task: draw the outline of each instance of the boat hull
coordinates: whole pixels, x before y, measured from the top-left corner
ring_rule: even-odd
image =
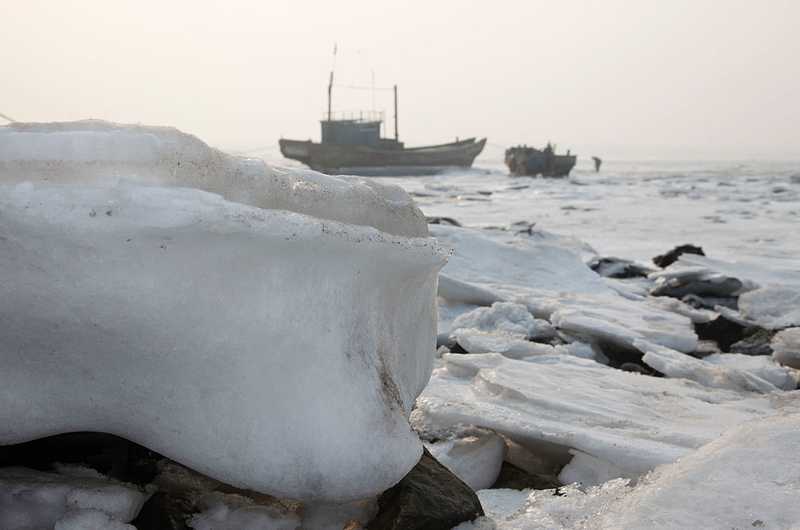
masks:
[[[387,175],[430,175],[452,166],[469,167],[485,145],[485,139],[478,140],[470,139],[447,144],[415,148],[389,149],[376,149],[360,146],[333,144],[323,144],[306,141],[281,139],[279,143],[281,152],[285,157],[299,161],[318,171],[329,174],[345,174],[370,176]]]

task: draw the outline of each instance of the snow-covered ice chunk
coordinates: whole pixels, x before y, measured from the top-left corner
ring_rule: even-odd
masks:
[[[769,357],[738,354],[711,354],[702,359],[698,359],[677,351],[640,340],[634,344],[644,353],[643,360],[649,366],[670,377],[682,378],[694,381],[708,387],[767,393],[777,390],[794,390],[797,384],[789,372],[777,364]]]
[[[663,466],[647,477],[636,487],[605,505],[597,523],[599,528],[638,529],[655,526],[666,528],[795,528],[800,517],[800,489],[798,485],[800,463],[794,457],[798,449],[797,433],[800,428],[800,414],[780,415],[745,422],[731,429],[715,440],[674,464]]]
[[[443,269],[442,273],[461,282],[465,282],[498,293],[513,296],[524,290],[569,291],[575,293],[607,293],[612,291],[593,270],[584,264],[576,253],[564,247],[547,243],[537,243],[523,238],[504,243],[496,241],[476,230],[440,225],[431,225],[431,233],[442,244],[455,250],[453,256]]]
[[[0,530],[31,530],[43,528],[86,529],[134,529],[127,523],[135,518],[149,494],[132,485],[116,482],[90,469],[71,466],[62,466],[55,472],[45,472],[19,467],[0,468]]]
[[[440,275],[439,295],[452,301],[447,314],[454,320],[450,327],[471,326],[486,330],[490,328],[525,333],[532,338],[530,330],[523,331],[527,321],[519,320],[519,310],[509,309],[523,304],[538,321],[547,320],[558,329],[587,342],[607,342],[633,350],[633,341],[641,338],[684,352],[695,351],[698,341],[691,322],[707,320],[709,316],[677,302],[671,303],[633,295],[623,297],[585,264],[577,254],[564,247],[522,239],[499,242],[478,231],[438,225],[430,227],[432,234],[443,244],[454,249],[454,254]],[[460,309],[475,310],[463,304],[488,306],[496,303],[496,309],[476,311],[472,316],[453,315],[455,308],[452,302],[460,302]],[[530,347],[518,344],[504,350],[515,356],[529,355]],[[440,327],[441,334],[448,332],[446,324]]]
[[[498,530],[526,530],[530,529],[557,530],[582,529],[587,530],[659,528],[755,528],[784,529],[795,528],[800,512],[800,489],[796,486],[800,467],[795,459],[786,457],[797,450],[796,434],[800,426],[800,414],[778,415],[746,421],[730,429],[694,453],[675,462],[661,466],[631,487],[626,479],[616,479],[583,491],[574,486],[560,487],[557,496],[553,490],[530,491],[484,490],[477,492],[491,524],[480,521],[459,526],[460,530],[491,528]]]
[[[478,490],[491,487],[498,478],[503,460],[507,450],[504,438],[491,431],[473,428],[460,433],[452,439],[425,444],[433,456],[473,490]]]
[[[778,329],[793,326],[800,326],[800,286],[771,285],[766,287],[751,291],[739,297],[739,309],[746,318],[753,320],[761,327],[768,329]]]
[[[439,276],[438,295],[441,297],[452,302],[476,305],[483,305],[488,306],[496,302],[507,300],[507,296],[491,289],[483,287],[453,278],[441,272]]]
[[[554,346],[529,341],[525,335],[500,330],[491,332],[473,328],[458,328],[452,334],[460,345],[469,353],[484,353],[497,352],[512,358],[517,358],[554,352]]]
[[[796,486],[800,469],[796,459],[786,457],[797,451],[796,433],[800,427],[800,414],[777,415],[744,422],[724,432],[721,436],[676,462],[660,466],[631,487],[626,479],[612,480],[584,491],[572,485],[555,490],[483,490],[476,492],[487,514],[487,520],[459,526],[459,530],[527,530],[531,529],[554,530],[604,530],[608,529],[637,530],[644,528],[753,528],[784,529],[795,528],[800,514],[800,489]]]
[[[423,447],[406,420],[412,405],[430,377],[436,338],[436,289],[438,272],[449,252],[429,237],[423,216],[402,189],[361,180],[342,180],[308,172],[294,174],[265,165],[228,157],[175,130],[88,123],[0,127],[0,267],[4,274],[0,289],[0,444],[16,443],[61,432],[95,430],[123,436],[226,483],[296,500],[338,502],[367,498],[395,484],[418,460]]]
[[[493,331],[500,330],[522,335],[527,339],[544,339],[556,337],[556,331],[550,323],[542,319],[535,319],[524,305],[507,302],[498,302],[487,308],[478,308],[466,314],[461,315],[454,320],[452,325],[453,329],[466,328],[476,328],[486,331]]]
[[[501,522],[514,515],[526,501],[531,492],[529,489],[524,490],[502,489],[484,489],[476,492],[483,507],[487,518],[495,522]],[[464,525],[463,529],[472,529],[477,526]]]
[[[736,278],[743,282],[743,292],[774,284],[796,287],[800,287],[800,272],[796,269],[785,269],[773,266],[765,267],[762,261],[747,261],[739,260],[730,262],[693,254],[682,254],[677,261],[664,270],[663,276],[677,275],[682,276],[686,274],[682,270],[687,269],[697,275],[698,279],[706,278],[710,276],[719,274],[732,278]],[[653,279],[663,274],[657,274]]]
[[[773,359],[778,362],[796,369],[800,369],[800,328],[796,327],[780,330],[773,338],[770,344],[773,350]]]
[[[577,294],[566,292],[551,293],[541,291],[528,293],[515,301],[526,305],[533,314],[547,319],[558,329],[590,342],[604,342],[631,349],[637,339],[643,339],[685,352],[694,351],[697,347],[698,339],[690,318],[674,310],[674,306],[660,303],[651,299],[631,300],[613,293],[601,294]]]
[[[485,331],[474,328],[460,328],[451,333],[467,353],[499,353],[510,358],[518,359],[533,355],[559,354],[576,356],[607,363],[608,359],[598,350],[590,344],[578,340],[565,344],[554,345],[530,341],[526,339],[524,335],[502,331]]]
[[[595,458],[591,462],[583,459],[584,471],[580,470],[580,460],[570,469],[570,480],[580,480],[586,486],[594,484],[601,460],[605,470],[615,469],[618,477],[632,478],[693,452],[728,428],[750,418],[774,413],[778,409],[800,411],[800,398],[792,394],[768,396],[702,387],[691,381],[650,377],[617,370],[593,361],[565,355],[544,355],[515,360],[492,353],[464,355],[445,354],[444,366],[435,370],[430,382],[417,401],[418,409],[412,413],[412,423],[422,431],[431,432],[459,424],[470,424],[490,429],[520,444],[535,447],[546,443],[566,450],[573,449]]]
[[[14,123],[0,128],[0,184],[12,184],[29,181],[38,186],[71,187],[112,187],[124,180],[160,186],[195,188],[217,194],[231,201],[266,209],[288,210],[320,218],[373,227],[390,234],[411,237],[428,236],[426,220],[411,197],[401,188],[358,177],[332,177],[307,170],[291,170],[267,164],[261,160],[231,156],[211,148],[199,139],[170,127],[155,127],[116,124],[98,120],[76,122],[52,123]]]

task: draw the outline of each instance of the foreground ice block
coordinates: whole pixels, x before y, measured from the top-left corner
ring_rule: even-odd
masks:
[[[435,296],[438,271],[449,252],[429,237],[422,213],[401,189],[359,179],[337,179],[309,172],[295,174],[258,162],[229,157],[173,129],[116,126],[100,122],[0,127],[0,444],[16,443],[68,431],[102,431],[123,436],[226,483],[300,501],[342,502],[372,496],[396,483],[417,461],[423,449],[406,421],[412,404],[430,377],[436,338]]]

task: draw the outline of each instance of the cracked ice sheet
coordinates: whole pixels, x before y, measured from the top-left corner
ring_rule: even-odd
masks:
[[[616,472],[617,477],[635,478],[662,464],[676,461],[717,437],[726,429],[749,419],[774,414],[780,411],[800,412],[800,395],[776,393],[765,396],[726,390],[705,388],[691,381],[650,377],[616,370],[589,360],[563,355],[543,355],[514,361],[496,353],[463,355],[446,354],[417,403],[418,409],[412,413],[412,422],[418,429],[433,431],[457,424],[472,424],[494,430],[523,445],[532,446],[551,443],[590,457],[578,459],[566,467],[564,473],[588,487]],[[596,474],[599,468],[603,469],[603,477]]]
[[[440,335],[448,333],[454,319],[478,306],[500,301],[511,301],[525,305],[536,318],[547,319],[558,328],[584,340],[605,341],[633,350],[635,339],[642,339],[683,352],[693,352],[698,344],[691,321],[709,318],[677,301],[669,303],[645,297],[639,298],[623,297],[585,264],[577,253],[560,246],[521,239],[513,242],[500,243],[477,231],[431,224],[431,232],[442,245],[454,249],[454,255],[441,271],[439,289]]]
[[[515,301],[527,306],[536,317],[545,318],[559,329],[584,340],[607,342],[631,349],[635,349],[634,342],[639,338],[683,352],[690,352],[696,350],[698,342],[692,323],[692,319],[676,312],[677,306],[663,304],[653,299],[631,300],[615,294],[577,294],[565,292],[547,293],[541,291],[519,297]]]
[[[553,490],[520,492],[513,490],[482,490],[477,493],[489,517],[458,526],[458,530],[565,530],[569,529],[598,530],[604,529],[637,530],[644,528],[738,528],[781,529],[796,528],[800,513],[799,460],[786,457],[798,451],[797,433],[800,428],[800,414],[777,415],[756,419],[732,428],[694,453],[675,463],[663,465],[640,481],[635,487],[629,487],[624,479],[615,480],[583,492],[572,486],[561,488],[557,496]]]

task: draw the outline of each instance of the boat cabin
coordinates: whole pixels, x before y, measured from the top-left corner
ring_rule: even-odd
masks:
[[[321,144],[333,144],[368,147],[374,149],[388,150],[403,149],[403,143],[395,139],[380,138],[380,130],[383,120],[382,113],[374,112],[359,112],[357,113],[339,114],[338,116],[321,120]]]

